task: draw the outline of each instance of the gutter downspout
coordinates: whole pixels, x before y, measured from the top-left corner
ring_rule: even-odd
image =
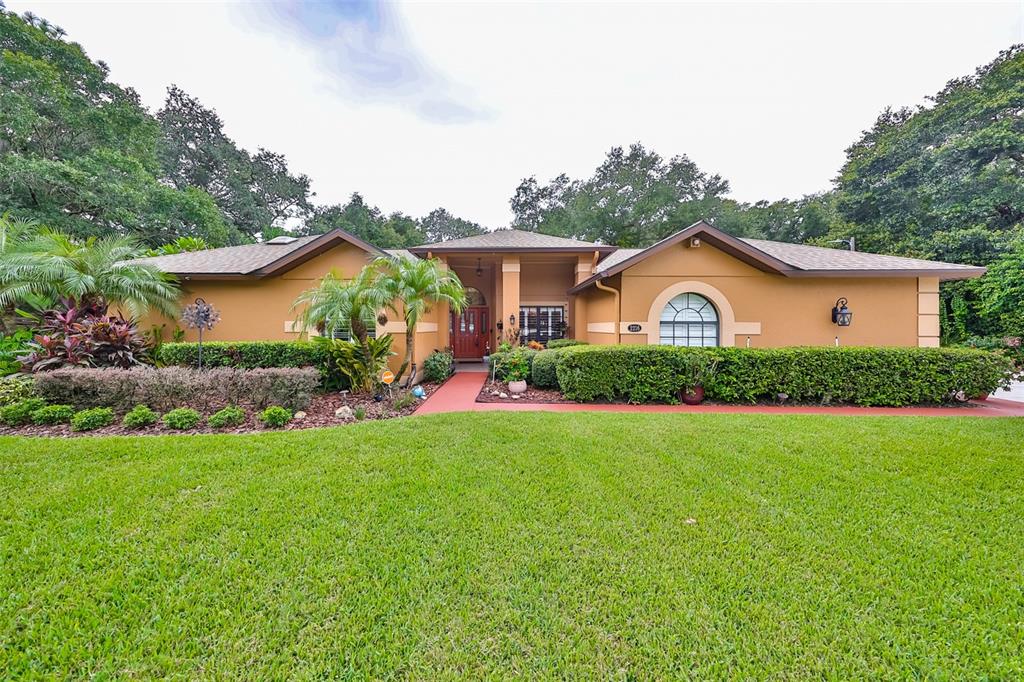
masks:
[[[619,291],[602,283],[602,280],[598,279],[594,283],[596,287],[600,290],[612,293],[614,295],[615,317],[614,323],[615,343],[621,344],[620,323],[621,314],[620,307],[620,296]]]

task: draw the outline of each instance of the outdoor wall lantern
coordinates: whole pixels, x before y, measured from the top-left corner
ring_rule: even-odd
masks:
[[[837,325],[843,327],[850,326],[852,318],[852,313],[848,307],[848,302],[846,298],[839,298],[832,310],[832,322]]]
[[[515,322],[516,318],[514,314],[510,314],[509,319],[510,327],[515,327]]]
[[[482,267],[481,260],[479,257],[478,260],[476,268],[475,273],[477,277],[481,277],[483,272]]]

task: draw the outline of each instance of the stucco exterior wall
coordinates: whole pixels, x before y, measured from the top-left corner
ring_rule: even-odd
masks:
[[[220,341],[296,340],[301,337],[301,329],[294,325],[295,313],[290,307],[302,292],[315,286],[322,277],[333,269],[345,277],[352,277],[374,257],[355,246],[346,242],[279,276],[257,279],[235,280],[185,280],[181,282],[182,294],[180,300],[182,306],[200,296],[218,310],[222,319],[213,329],[204,333],[204,340]],[[438,311],[432,310],[418,324],[414,361],[421,366],[423,358],[438,346]],[[390,364],[396,369],[405,353],[405,325],[400,313],[387,310],[388,323],[378,333],[390,333],[393,338],[393,349],[397,354]],[[178,322],[155,315],[141,322],[146,330],[152,325],[165,325],[165,340],[169,338]],[[196,330],[185,329],[185,340],[194,341],[198,338]]]
[[[937,333],[937,319],[919,322],[919,309],[931,305],[931,298],[922,298],[917,278],[791,278],[765,273],[706,244],[696,248],[683,243],[653,255],[621,273],[618,283],[610,284],[621,292],[620,342],[625,343],[658,343],[660,311],[672,296],[689,290],[701,294],[713,301],[720,316],[720,344],[757,347],[772,347],[794,345],[833,345],[837,336],[841,345],[918,346],[923,335],[920,331]],[[613,335],[593,333],[615,319],[611,295],[591,289],[587,293],[589,339],[593,343],[614,343]],[[839,297],[846,297],[854,314],[852,326],[843,328],[831,323],[831,309]]]

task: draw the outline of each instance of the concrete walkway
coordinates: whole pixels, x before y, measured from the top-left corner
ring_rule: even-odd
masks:
[[[497,403],[477,403],[476,398],[488,376],[485,372],[472,372],[464,371],[455,374],[416,410],[417,415],[449,412],[482,411],[610,412],[623,413],[736,413],[781,414],[874,415],[917,416],[943,416],[1024,417],[1024,403],[992,398],[985,401],[972,401],[970,405],[962,407],[919,407],[897,408],[873,407],[852,407],[740,405],[721,405],[705,404],[697,406],[670,405],[584,404]]]

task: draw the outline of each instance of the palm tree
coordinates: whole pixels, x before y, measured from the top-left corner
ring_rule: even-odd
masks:
[[[169,317],[175,315],[178,290],[175,280],[152,264],[135,260],[144,253],[135,240],[129,237],[108,237],[79,240],[59,231],[43,228],[31,236],[17,238],[15,243],[6,249],[0,262],[0,308],[15,304],[29,295],[46,296],[67,301],[70,306],[95,308],[104,311],[112,304],[119,307],[136,319],[152,307]]]
[[[351,280],[344,280],[337,271],[332,271],[323,277],[317,287],[304,291],[293,304],[292,309],[302,308],[295,321],[302,327],[328,330],[348,326],[353,336],[362,347],[366,358],[371,358],[371,352],[368,341],[369,331],[366,320],[372,320],[389,302],[387,292],[381,287],[377,272],[371,268],[365,268]]]
[[[405,356],[396,376],[396,381],[401,379],[414,357],[415,329],[418,321],[437,303],[447,303],[452,311],[459,312],[466,306],[466,297],[462,283],[454,273],[443,268],[439,261],[432,259],[380,257],[373,264],[381,273],[380,285],[388,294],[389,307],[398,312],[396,302],[401,301],[406,328],[406,343]]]

